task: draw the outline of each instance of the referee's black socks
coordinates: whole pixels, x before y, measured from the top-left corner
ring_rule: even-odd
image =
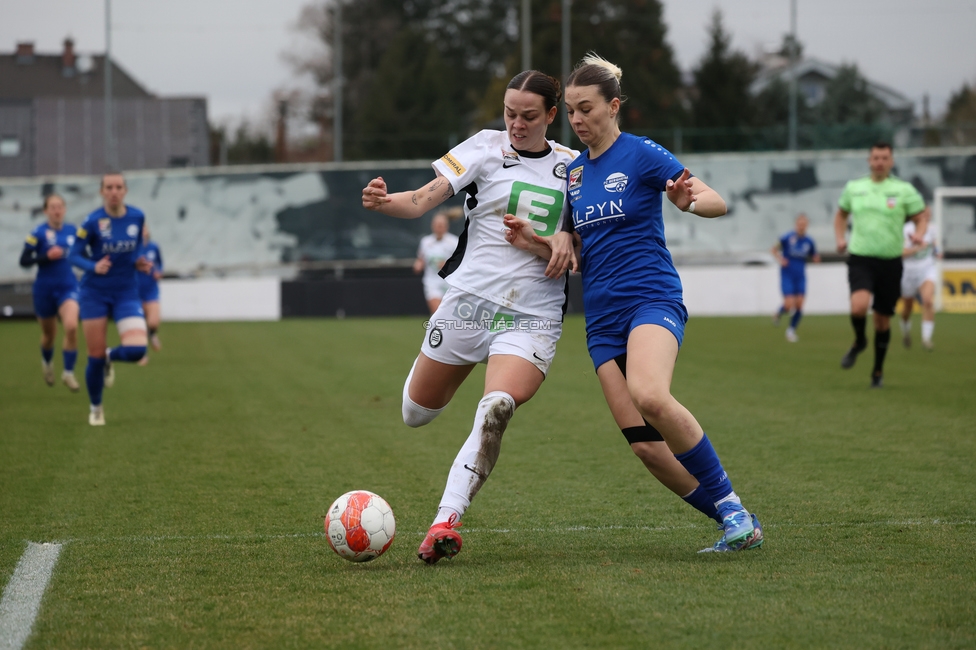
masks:
[[[867,316],[857,316],[851,315],[851,322],[853,326],[856,338],[855,346],[858,350],[862,350],[866,348],[868,342],[866,336],[866,326]]]
[[[890,329],[885,331],[875,331],[875,360],[873,374],[879,376],[882,372],[883,366],[891,335]]]

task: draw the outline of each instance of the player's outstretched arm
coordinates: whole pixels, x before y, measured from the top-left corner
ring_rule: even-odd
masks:
[[[926,206],[922,211],[907,218],[915,223],[915,231],[912,237],[913,242],[919,245],[923,245],[925,235],[930,221],[931,215],[930,207]]]
[[[665,191],[670,201],[680,210],[687,212],[694,202],[693,214],[706,218],[713,218],[725,215],[727,211],[726,203],[720,195],[697,177],[692,177],[689,170],[685,168],[677,181],[667,180]]]
[[[440,205],[454,194],[454,189],[443,176],[438,175],[435,179],[416,191],[389,194],[385,180],[381,177],[374,178],[363,190],[362,197],[362,207],[398,218],[411,219],[418,218],[428,211]]]

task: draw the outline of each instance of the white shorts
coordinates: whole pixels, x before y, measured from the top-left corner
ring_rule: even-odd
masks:
[[[452,287],[448,291],[439,307],[425,324],[427,331],[421,350],[424,355],[436,361],[450,365],[463,365],[486,362],[492,355],[516,355],[535,365],[545,376],[554,357],[556,344],[561,334],[562,322],[515,312],[494,303]]]
[[[423,283],[424,295],[426,300],[437,299],[443,299],[443,298],[450,286],[446,281],[436,275],[435,278],[431,279],[424,278]]]
[[[930,281],[938,288],[938,271],[935,264],[929,264],[914,266],[909,264],[905,264],[902,275],[901,284],[901,294],[903,298],[914,298],[922,286],[926,281]]]

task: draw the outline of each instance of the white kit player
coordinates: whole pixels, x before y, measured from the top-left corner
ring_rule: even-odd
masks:
[[[402,401],[403,421],[415,428],[431,422],[444,408],[477,363],[487,363],[483,397],[477,407],[473,428],[452,465],[436,517],[417,554],[428,565],[457,554],[462,544],[457,528],[464,513],[494,467],[500,451],[501,438],[516,408],[530,399],[540,387],[549,368],[561,330],[566,294],[566,277],[546,277],[547,261],[507,244],[503,217],[508,212],[529,221],[541,237],[559,234],[566,215],[566,168],[579,153],[546,139],[546,131],[557,113],[561,92],[557,80],[537,71],[525,71],[512,78],[504,97],[505,131],[483,130],[431,164],[438,177],[417,191],[388,194],[385,180],[376,177],[363,189],[362,206],[398,218],[417,218],[457,194],[465,194],[465,226],[456,251],[439,271],[450,287],[430,321],[420,352],[405,382]],[[554,264],[568,264],[573,250],[567,242]],[[559,239],[570,241],[566,232]]]
[[[941,257],[937,229],[930,223],[925,233],[921,244],[916,244],[912,238],[915,234],[916,224],[909,220],[903,227],[903,271],[901,283],[902,308],[901,321],[904,347],[911,347],[911,316],[916,296],[920,298],[922,313],[921,335],[923,348],[933,350],[934,317],[935,311],[934,301],[936,288],[939,284],[939,280],[936,259]]]
[[[446,212],[437,212],[431,222],[431,234],[425,236],[421,239],[413,268],[415,273],[423,273],[422,279],[425,298],[431,315],[437,310],[449,286],[445,279],[440,277],[439,273],[444,264],[455,252],[459,240],[457,236],[448,232],[449,222]]]

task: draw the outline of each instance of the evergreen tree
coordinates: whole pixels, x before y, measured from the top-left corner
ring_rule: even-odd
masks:
[[[692,122],[696,129],[716,129],[711,133],[706,132],[694,148],[720,150],[739,150],[749,147],[748,127],[754,123],[754,104],[749,88],[757,73],[757,66],[742,53],[731,49],[731,37],[724,29],[720,10],[715,9],[709,29],[709,48],[698,65],[693,71],[695,90],[692,106]]]

